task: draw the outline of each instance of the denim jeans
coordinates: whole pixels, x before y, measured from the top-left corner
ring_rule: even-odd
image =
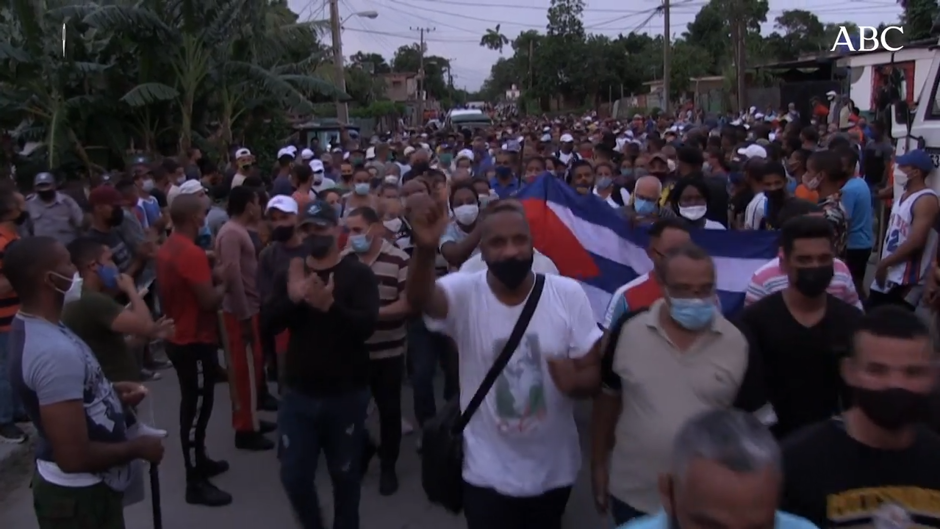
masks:
[[[280,476],[281,482],[303,529],[322,529],[326,526],[322,517],[315,485],[315,478],[320,452],[324,452],[333,487],[334,511],[333,529],[358,529],[361,476],[360,464],[365,433],[364,423],[370,394],[367,387],[334,396],[317,398],[288,389],[283,394],[278,413]]]
[[[423,424],[435,416],[437,411],[433,383],[437,365],[441,364],[445,377],[443,399],[447,402],[458,394],[457,362],[456,355],[448,338],[441,334],[429,331],[425,325],[423,319],[419,317],[411,321],[408,326],[407,356],[411,372],[415,416],[419,424]]]
[[[2,332],[0,335],[0,425],[13,423],[16,416],[25,414],[21,404],[13,388],[10,380],[9,365],[9,332]]]

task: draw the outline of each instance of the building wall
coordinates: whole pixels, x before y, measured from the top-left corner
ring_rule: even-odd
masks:
[[[905,49],[898,52],[876,52],[859,54],[848,57],[839,62],[853,71],[851,77],[853,81],[850,86],[849,95],[860,111],[870,112],[874,111],[874,97],[877,87],[881,86],[882,77],[886,73],[885,69],[892,66],[903,70],[905,79],[905,94],[908,104],[913,104],[925,85],[934,54],[931,49],[918,47]],[[861,73],[855,73],[856,68]]]
[[[409,77],[403,76],[390,75],[385,77],[386,95],[391,101],[398,102],[404,102],[416,99],[417,87],[416,78],[413,76]]]

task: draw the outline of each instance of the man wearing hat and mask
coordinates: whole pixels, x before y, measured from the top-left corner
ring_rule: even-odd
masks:
[[[65,246],[74,240],[82,230],[84,222],[84,215],[78,203],[71,197],[58,191],[54,175],[47,172],[40,172],[34,179],[33,188],[35,192],[26,199],[26,209],[29,214],[31,227],[29,231],[31,235],[53,237]]]
[[[231,185],[232,188],[237,187],[243,184],[245,179],[248,177],[255,160],[250,150],[246,148],[241,148],[236,150],[235,155],[237,170],[233,178]]]

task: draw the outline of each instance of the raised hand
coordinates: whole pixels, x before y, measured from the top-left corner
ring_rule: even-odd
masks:
[[[409,214],[408,218],[412,231],[411,237],[413,245],[425,248],[437,248],[448,223],[448,218],[443,208],[434,198],[424,193],[411,195],[408,199],[406,205]]]

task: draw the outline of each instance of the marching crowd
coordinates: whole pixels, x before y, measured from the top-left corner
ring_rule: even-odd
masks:
[[[419,131],[364,141],[344,131],[334,145],[281,148],[273,172],[256,166],[249,148],[237,149],[231,170],[221,170],[195,148],[179,159],[132,159],[125,171],[94,179],[86,189],[65,189],[51,173],[39,173],[27,198],[10,183],[0,189],[0,440],[24,443],[27,434],[16,423],[32,422],[38,435],[32,496],[40,528],[122,528],[125,492],[141,477],[142,462],[160,463],[167,433],[142,423],[135,412],[160,369],[172,366],[180,386],[179,422],[188,503],[224,507],[233,497],[210,482],[230,465],[208,456],[205,439],[217,382],[231,385],[233,442],[239,450],[277,450],[282,484],[302,528],[326,527],[313,482],[322,451],[333,484],[333,528],[358,529],[362,474],[378,458],[380,494],[395,495],[403,431],[402,384],[409,379],[427,485],[450,467],[435,464],[449,438],[459,446],[457,503],[471,529],[558,528],[583,458],[574,416],[575,399],[591,399],[590,473],[597,509],[633,529],[940,525],[940,409],[935,404],[936,362],[928,314],[939,307],[936,226],[940,204],[928,181],[934,164],[920,149],[895,158],[888,134],[856,116],[849,128],[801,121],[794,110],[764,115],[753,110],[734,122],[638,115],[623,121],[583,117],[514,119],[485,130]],[[617,290],[600,324],[580,283],[561,275],[550,258],[536,250],[519,192],[540,178],[555,178],[648,236],[647,256],[653,267]],[[780,254],[753,273],[742,312],[724,315],[717,296],[717,264],[691,237],[696,230],[776,231]],[[457,408],[438,406],[433,382],[438,365],[444,373],[443,401],[457,400],[464,415],[452,429]],[[364,426],[372,401],[378,414],[379,434],[373,439]],[[880,247],[873,280],[865,281],[871,255]],[[260,419],[259,411],[277,412],[277,423]],[[876,222],[880,208],[891,210],[885,222]]]

